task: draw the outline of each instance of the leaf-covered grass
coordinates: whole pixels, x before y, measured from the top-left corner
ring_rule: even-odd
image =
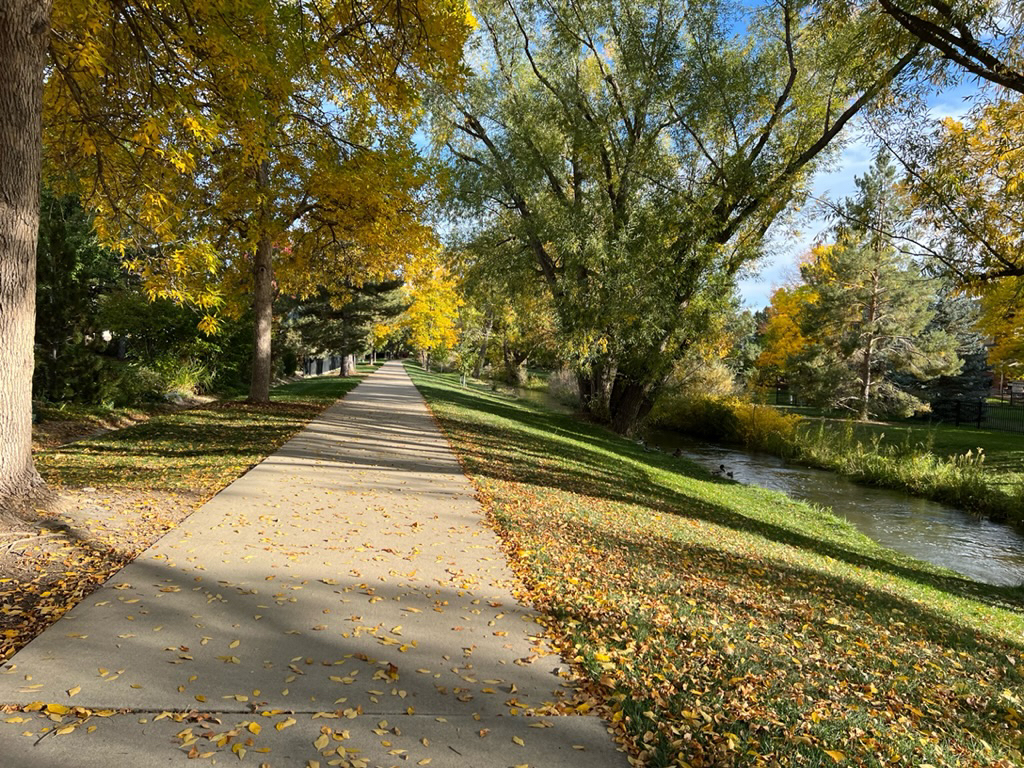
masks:
[[[484,390],[460,388],[455,377],[409,370],[473,480],[532,599],[548,618],[550,630],[587,681],[600,710],[630,746],[635,763],[654,766],[1019,765],[1024,761],[1024,683],[1019,667],[1024,645],[1024,589],[988,587],[880,547],[834,515],[775,493],[714,478],[687,461],[645,451],[601,428]]]
[[[37,467],[48,483],[58,486],[109,488],[132,488],[165,491],[197,491],[206,496],[211,495],[272,452],[328,405],[355,387],[362,377],[323,376],[294,381],[273,389],[270,405],[251,405],[242,400],[222,401],[199,407],[157,416],[143,423],[70,444],[39,454],[36,459]]]
[[[10,656],[205,501],[279,447],[322,410],[355,387],[363,377],[343,378],[326,376],[296,381],[274,389],[270,405],[256,406],[236,400],[154,416],[143,423],[38,453],[35,462],[47,481],[59,494],[40,509],[26,510],[12,520],[0,517],[0,661]],[[360,366],[362,374],[372,369]]]
[[[33,451],[40,451],[54,448],[65,443],[105,431],[122,428],[147,420],[156,414],[170,409],[151,404],[128,408],[70,403],[53,404],[35,403],[33,409]]]

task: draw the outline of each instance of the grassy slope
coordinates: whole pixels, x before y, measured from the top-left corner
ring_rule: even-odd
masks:
[[[411,370],[508,545],[509,555],[566,654],[589,679],[594,700],[630,745],[636,762],[651,765],[1021,765],[1023,682],[1018,666],[1024,640],[1024,590],[986,587],[880,547],[834,516],[774,493],[712,478],[694,465],[659,454],[651,454],[605,430],[485,391],[459,388],[456,378]]]

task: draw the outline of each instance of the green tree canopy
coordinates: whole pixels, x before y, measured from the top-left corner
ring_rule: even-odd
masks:
[[[609,0],[541,0],[537,2],[484,2],[477,9],[481,27],[472,47],[475,74],[465,99],[436,101],[437,135],[453,165],[458,213],[516,243],[508,268],[528,267],[547,284],[553,298],[563,353],[579,374],[583,402],[623,432],[631,432],[649,408],[677,358],[699,340],[711,316],[727,307],[737,271],[761,255],[764,235],[791,202],[803,196],[810,175],[850,121],[909,68],[919,47],[883,14],[869,11],[853,17],[794,0],[758,6]]]

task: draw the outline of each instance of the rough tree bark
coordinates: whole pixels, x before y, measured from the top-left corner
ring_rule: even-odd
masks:
[[[617,366],[613,363],[593,362],[589,371],[577,373],[577,383],[580,402],[583,409],[600,419],[610,420],[610,400],[613,382],[616,376]]]
[[[873,383],[871,374],[874,361],[873,350],[874,335],[875,331],[874,324],[877,316],[878,290],[879,278],[877,272],[873,275],[872,284],[872,292],[866,319],[866,325],[868,329],[868,335],[861,368],[861,384],[859,416],[861,421],[867,421],[870,413],[870,400]]]
[[[273,281],[272,246],[269,236],[264,235],[260,237],[254,258],[253,268],[254,276],[254,291],[253,304],[255,313],[254,346],[251,383],[248,400],[251,403],[269,403],[272,357]]]
[[[24,495],[40,482],[31,458],[32,381],[34,348],[36,249],[38,236],[40,181],[42,155],[41,136],[42,84],[51,6],[50,0],[6,0],[0,7],[0,124],[0,498]]]
[[[473,376],[478,379],[481,377],[484,366],[486,362],[489,342],[492,329],[494,323],[494,319],[492,315],[488,315],[485,327],[480,351],[475,364],[473,372]]]
[[[511,386],[519,388],[525,385],[527,378],[527,373],[524,366],[528,358],[528,355],[512,348],[507,341],[503,343],[502,352],[506,379]]]
[[[613,385],[609,403],[611,414],[611,426],[617,433],[628,436],[632,435],[643,420],[650,412],[653,405],[655,388],[652,384],[629,380],[625,376],[619,375]]]
[[[343,354],[341,357],[341,363],[339,373],[339,377],[347,377],[352,376],[355,372],[356,363],[354,354]]]

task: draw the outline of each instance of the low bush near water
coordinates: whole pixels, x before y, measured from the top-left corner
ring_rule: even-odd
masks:
[[[658,425],[678,430],[699,439],[742,445],[750,449],[770,452],[785,456],[791,455],[800,419],[796,416],[785,414],[772,407],[755,404],[737,397],[692,396],[673,398],[666,403],[660,403],[651,417]]]
[[[848,423],[841,428],[829,427],[824,422],[815,427],[806,427],[798,431],[793,455],[804,463],[836,471],[859,482],[884,487],[907,490],[911,493],[954,505],[963,509],[985,514],[997,519],[1018,521],[1022,519],[1022,489],[997,488],[985,469],[985,455],[981,448],[947,458],[937,456],[929,443],[907,439],[903,443],[887,444],[883,442],[884,435],[875,435],[867,444],[855,437],[852,425]]]

